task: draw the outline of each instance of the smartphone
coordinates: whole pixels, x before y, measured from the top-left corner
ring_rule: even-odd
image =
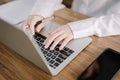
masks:
[[[99,57],[95,59],[92,63],[92,64],[89,65],[85,70],[86,71],[83,71],[82,75],[81,73],[77,80],[113,80],[115,74],[119,71],[120,67],[120,53],[110,48],[108,48],[106,49],[102,52],[100,56],[97,56]]]

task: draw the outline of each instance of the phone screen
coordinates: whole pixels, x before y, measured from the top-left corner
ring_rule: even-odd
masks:
[[[120,53],[116,51],[109,48],[104,51],[103,52],[89,67],[78,77],[78,80],[111,80],[115,74],[117,71],[118,73],[118,71],[120,67]]]

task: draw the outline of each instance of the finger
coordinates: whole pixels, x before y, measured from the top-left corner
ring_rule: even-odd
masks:
[[[45,41],[44,44],[45,44],[45,48],[48,48],[50,45],[54,40],[54,39],[63,33],[63,31],[61,31],[59,32],[49,36]]]
[[[49,31],[49,35],[52,35],[62,30],[58,28],[54,30],[50,32]]]
[[[32,21],[30,24],[30,29],[33,36],[35,32],[34,25],[35,25],[35,21]]]
[[[59,42],[63,40],[66,36],[66,35],[61,34],[61,36],[57,37],[54,41],[54,42],[50,48],[50,50],[54,50],[54,49]]]
[[[22,29],[25,30],[28,26],[28,25],[27,21],[26,21],[22,23]]]
[[[45,23],[41,23],[41,24],[37,26],[36,30],[37,32],[41,31],[41,30],[45,25]]]
[[[62,50],[66,45],[72,38],[68,38],[64,39],[59,49]]]
[[[22,26],[25,27],[28,25],[27,21],[23,22]]]

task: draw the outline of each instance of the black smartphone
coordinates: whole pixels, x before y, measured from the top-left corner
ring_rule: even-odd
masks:
[[[100,56],[97,56],[99,57],[95,59],[90,66],[87,67],[87,69],[84,69],[86,70],[82,72],[84,73],[80,74],[79,78],[78,76],[78,80],[112,80],[113,79],[115,74],[119,71],[120,67],[120,53],[112,49],[108,48],[104,50]]]

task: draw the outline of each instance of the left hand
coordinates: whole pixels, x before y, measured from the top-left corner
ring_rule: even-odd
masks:
[[[32,34],[33,35],[34,35],[36,30],[38,32],[41,31],[41,29],[45,26],[45,22],[40,24],[35,28],[35,24],[39,21],[43,20],[44,18],[45,17],[38,15],[40,16],[36,15],[32,15],[28,17],[28,19],[24,22],[22,26],[23,26],[23,29],[27,29],[25,28],[29,27]]]
[[[48,38],[45,40],[44,44],[45,44],[45,48],[48,48],[50,46],[50,50],[54,50],[54,49],[58,43],[60,43],[62,41],[61,46],[60,47],[59,50],[62,50],[65,46],[71,39],[73,39],[73,34],[70,28],[69,25],[64,25],[54,30],[55,30],[49,33],[49,35]],[[53,44],[50,46],[51,43],[53,42]],[[54,42],[53,41],[54,41]]]

